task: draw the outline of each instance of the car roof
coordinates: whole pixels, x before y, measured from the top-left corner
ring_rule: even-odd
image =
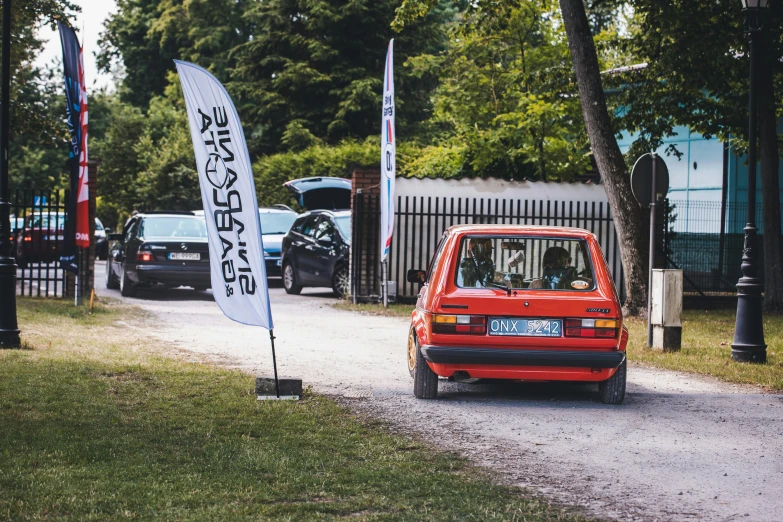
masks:
[[[449,234],[467,235],[476,234],[527,234],[535,236],[562,237],[569,237],[583,239],[594,235],[590,231],[583,229],[571,227],[565,227],[534,225],[517,225],[490,224],[486,225],[454,225],[448,229]]]
[[[314,215],[330,215],[334,217],[339,217],[350,216],[351,212],[350,210],[332,210],[318,209],[316,210],[309,211],[300,215],[300,217],[304,217]]]
[[[289,214],[290,213],[297,214],[295,211],[289,208],[271,207],[259,207],[259,212],[264,213],[285,213]]]
[[[131,217],[139,217],[143,218],[150,217],[198,217],[193,212],[189,211],[154,211],[152,212],[147,212],[139,213],[135,216]]]

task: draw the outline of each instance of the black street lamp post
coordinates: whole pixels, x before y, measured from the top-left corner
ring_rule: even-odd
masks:
[[[758,69],[758,57],[760,34],[762,27],[762,16],[767,7],[768,0],[741,0],[745,17],[745,32],[749,42],[750,75],[749,96],[748,167],[748,209],[741,269],[742,275],[737,284],[738,297],[735,334],[731,354],[734,361],[766,363],[766,346],[764,337],[762,315],[762,298],[763,286],[758,274],[758,268],[756,258],[756,236],[757,230],[755,222],[756,206],[756,179],[757,161],[756,157],[757,133],[757,109],[756,80]]]
[[[16,265],[15,260],[11,255],[10,205],[8,175],[9,122],[10,86],[10,44],[11,22],[11,0],[3,0],[2,17],[2,62],[0,66],[0,120],[0,347],[15,347],[19,345],[20,341],[16,310]]]

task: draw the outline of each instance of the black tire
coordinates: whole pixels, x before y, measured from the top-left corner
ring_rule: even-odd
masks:
[[[424,358],[419,345],[418,340],[414,334],[415,352],[415,366],[413,370],[414,386],[414,396],[419,399],[433,399],[437,397],[438,389],[438,376],[429,366]]]
[[[107,261],[106,268],[106,273],[105,282],[107,289],[116,290],[120,288],[119,282],[116,279],[112,274],[111,261]]]
[[[122,296],[127,297],[132,297],[136,295],[137,291],[137,287],[130,281],[124,268],[123,268],[121,272],[120,287],[120,292]]]
[[[626,388],[626,379],[627,375],[626,368],[626,361],[623,361],[614,374],[607,380],[599,383],[599,394],[601,401],[605,404],[617,405],[621,404],[624,400]]]
[[[206,291],[207,287],[206,286],[198,285],[200,286],[195,286],[193,287],[195,291],[200,292]]]
[[[296,295],[301,293],[302,287],[298,282],[295,269],[291,263],[287,261],[283,266],[282,274],[283,284],[286,293]]]
[[[345,298],[350,293],[350,283],[348,271],[346,266],[341,264],[337,266],[332,276],[331,282],[332,284],[332,288],[337,297],[341,299]]]

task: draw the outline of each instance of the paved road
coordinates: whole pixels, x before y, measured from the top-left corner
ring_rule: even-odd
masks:
[[[557,500],[581,506],[595,515],[623,520],[730,520],[783,521],[783,396],[694,376],[632,366],[629,370],[629,393],[623,406],[611,407],[596,402],[590,386],[512,383],[459,385],[441,381],[438,401],[418,401],[412,397],[412,383],[405,364],[406,320],[360,315],[331,308],[334,298],[325,290],[307,290],[300,296],[289,296],[277,285],[271,292],[280,374],[300,377],[318,392],[336,395],[356,409],[374,414],[443,448],[459,451],[475,462],[497,470],[504,481],[538,490]],[[161,327],[155,334],[183,349],[254,374],[271,374],[271,359],[266,331],[229,322],[218,309],[210,293],[182,289],[165,291],[142,291],[132,302],[153,313]],[[98,294],[119,297],[119,293],[102,289]],[[96,267],[97,279],[103,274],[103,263]]]

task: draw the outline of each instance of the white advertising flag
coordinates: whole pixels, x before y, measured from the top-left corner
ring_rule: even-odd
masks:
[[[393,57],[393,38],[389,43],[386,57],[383,90],[381,165],[381,262],[386,260],[389,253],[394,227],[394,205],[396,158],[394,104]]]
[[[193,64],[175,60],[185,99],[200,185],[208,235],[212,288],[216,302],[226,316],[240,323],[272,329],[273,325],[270,307],[257,200],[251,164],[244,135],[235,107],[222,84],[208,71]]]

